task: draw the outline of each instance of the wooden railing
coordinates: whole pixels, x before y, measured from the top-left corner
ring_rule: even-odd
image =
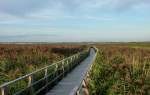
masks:
[[[69,57],[58,62],[35,71],[31,73],[24,76],[18,78],[12,81],[5,83],[1,85],[0,86],[0,95],[42,95],[52,88],[55,85],[69,72],[77,65],[86,58],[89,54],[89,50],[87,50],[82,52],[81,52]]]
[[[75,90],[74,88],[74,93],[71,95],[75,94],[73,95],[86,95],[84,91],[85,89],[88,90],[85,86],[88,85],[86,83],[88,82],[86,81],[89,76],[90,70],[91,72],[92,67],[97,55],[98,51],[99,50],[95,47],[90,47],[94,49],[95,53],[94,59],[92,63],[88,69],[88,70],[84,76],[84,77],[81,82],[80,85],[76,86]],[[87,95],[88,95],[88,94],[87,93]]]

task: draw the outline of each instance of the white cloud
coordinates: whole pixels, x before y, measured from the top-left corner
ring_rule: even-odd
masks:
[[[45,9],[50,13],[54,13],[58,11],[59,12],[67,12],[71,13],[80,11],[89,10],[93,10],[94,12],[94,9],[98,10],[102,9],[115,10],[124,11],[122,10],[127,10],[134,7],[134,6],[138,6],[138,5],[142,4],[150,6],[150,1],[148,0],[0,0],[0,12],[3,12],[9,14],[21,16],[27,15],[31,13],[38,12],[38,11],[41,12],[41,10],[45,10]]]
[[[135,24],[136,28],[132,31],[136,31],[138,30],[138,38],[144,40],[144,37],[149,40],[149,35],[144,33],[149,33],[149,26],[149,20],[143,16],[143,22],[139,25],[136,26],[137,23],[140,23],[139,19],[141,14],[149,14],[148,16],[150,16],[149,10],[150,10],[150,0],[0,0],[0,35],[5,34],[10,34],[9,38],[11,35],[23,35],[25,39],[26,33],[27,34],[31,35],[30,40],[31,40],[33,36],[37,41],[40,36],[38,35],[32,35],[32,34],[41,32],[39,33],[44,34],[41,38],[47,37],[49,39],[47,40],[52,40],[48,36],[44,36],[47,34],[53,34],[52,31],[62,34],[63,34],[62,31],[67,31],[68,36],[66,36],[61,38],[57,38],[54,40],[61,40],[59,41],[67,40],[67,38],[73,38],[75,39],[82,40],[88,40],[88,37],[92,39],[101,40],[107,39],[111,41],[111,39],[117,39],[117,40],[121,39],[122,35],[124,36],[124,40],[128,40],[128,38],[130,38],[129,40],[133,40],[137,38],[129,33],[133,30],[129,28],[134,26]],[[93,34],[88,34],[87,31],[96,31],[96,33],[92,35]],[[124,29],[118,25],[126,25],[126,29]],[[137,29],[137,28],[143,26],[145,27],[141,30]],[[131,10],[138,12],[136,13],[138,14],[133,14],[135,13],[130,11]],[[125,10],[130,12],[124,15]],[[25,40],[21,38],[18,39],[14,37],[15,41],[20,39]],[[63,28],[71,28],[68,31]],[[105,29],[110,31],[108,32],[103,32]],[[56,29],[47,29],[48,27],[54,28]],[[143,29],[147,32],[142,33]],[[91,27],[95,27],[92,29],[87,29]],[[112,31],[117,31],[119,32],[110,32]],[[72,33],[75,33],[74,34],[73,37],[72,37]],[[120,13],[124,13],[121,16]],[[103,31],[99,32],[95,30]],[[118,26],[121,30],[119,31]],[[80,29],[78,30],[74,31],[76,30],[74,29]],[[146,20],[148,23],[145,23]],[[115,25],[117,28],[114,28]],[[79,36],[74,36],[74,35],[78,35]],[[132,16],[131,18],[128,16]],[[123,32],[122,34],[122,30],[124,30]],[[75,31],[79,31],[78,33]],[[132,33],[135,34],[137,33]],[[1,38],[0,41],[2,40]],[[3,39],[6,40],[8,39]],[[82,35],[81,34],[82,31]]]
[[[22,15],[30,13],[30,12],[38,10],[42,7],[44,7],[45,3],[46,5],[49,0],[43,0],[45,1],[39,0],[0,0],[0,11],[6,13],[16,15]]]

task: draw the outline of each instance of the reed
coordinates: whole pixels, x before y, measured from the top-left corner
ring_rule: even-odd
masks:
[[[90,95],[150,95],[150,49],[134,48],[128,47],[102,46],[98,46],[100,51],[98,54],[93,67],[90,75],[89,88]]]

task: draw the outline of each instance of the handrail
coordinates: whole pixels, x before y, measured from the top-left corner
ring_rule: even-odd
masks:
[[[3,84],[1,85],[0,86],[0,95],[21,95],[21,93],[25,92],[29,93],[34,92],[34,93],[41,92],[39,91],[46,89],[44,88],[48,89],[48,86],[51,85],[55,84],[61,79],[79,63],[87,57],[89,53],[89,50],[85,50],[87,51],[83,51],[79,53],[73,55],[60,61],[47,66],[37,70],[28,74],[11,81]],[[14,86],[14,89],[12,85],[20,81],[24,81],[26,85],[26,87],[19,87],[19,91],[14,91],[15,87]],[[31,90],[36,88],[32,87],[36,85],[41,82],[42,83],[44,82],[45,84],[36,91],[33,90]],[[38,74],[36,73],[45,73],[39,77],[43,76],[39,79],[35,79],[38,81],[34,81],[34,75]],[[13,89],[13,91],[10,90]],[[27,77],[27,81],[26,79]],[[20,83],[19,85],[21,85]],[[20,89],[21,88],[23,89]]]
[[[81,85],[77,85],[74,90],[70,95],[84,95],[82,94],[81,93],[83,89],[82,88],[84,82],[85,84],[85,80],[87,77],[92,68],[94,62],[98,53],[98,49],[95,47],[90,47],[94,49],[95,53],[94,59],[92,63],[88,69],[88,70],[84,76],[80,84]]]

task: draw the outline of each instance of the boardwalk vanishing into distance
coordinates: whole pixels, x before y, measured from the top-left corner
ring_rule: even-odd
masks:
[[[47,93],[45,94],[48,95],[74,95],[75,93],[74,89],[75,90],[76,90],[82,81],[84,77],[90,66],[94,60],[95,54],[95,50],[92,48],[90,51],[90,55],[83,61],[71,72],[65,77],[52,89]]]
[[[42,68],[26,75],[18,78],[9,82],[0,85],[0,95],[74,95],[78,92],[81,85],[85,76],[89,70],[95,58],[97,53],[95,52],[97,51],[96,48],[89,48],[89,49],[76,54],[64,59],[63,60],[48,66]],[[41,77],[37,79],[36,76],[40,76]]]

